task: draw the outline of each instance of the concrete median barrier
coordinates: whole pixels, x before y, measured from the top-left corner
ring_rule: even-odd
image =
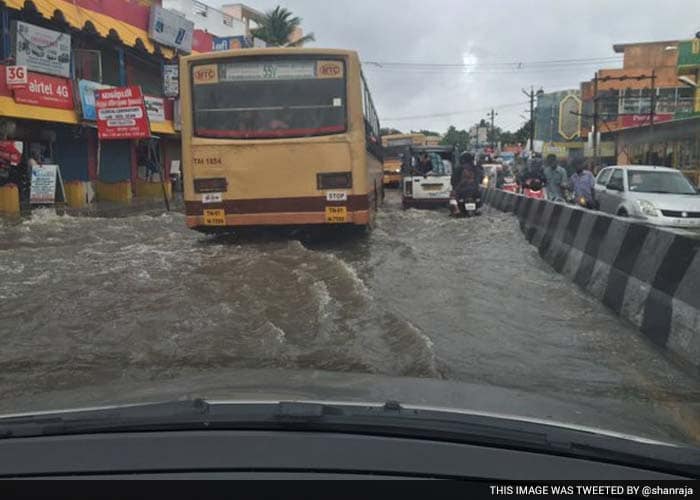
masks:
[[[650,341],[667,351],[671,357],[700,374],[700,240],[660,228],[564,204],[532,199],[503,191],[489,189],[484,194],[485,203],[493,208],[514,214],[526,239],[537,248],[541,257],[558,272],[564,275],[599,300],[618,315],[633,323]]]

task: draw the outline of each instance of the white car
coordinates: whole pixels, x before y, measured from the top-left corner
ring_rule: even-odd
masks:
[[[621,216],[640,219],[652,224],[664,226],[690,228],[700,228],[700,196],[696,187],[678,170],[665,167],[630,165],[626,166],[614,166],[603,169],[596,178],[595,192],[601,211]]]

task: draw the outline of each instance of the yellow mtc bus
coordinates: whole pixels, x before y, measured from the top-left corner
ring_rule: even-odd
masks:
[[[231,227],[343,224],[371,226],[383,194],[380,125],[356,52],[346,50],[268,48],[224,51],[183,57],[180,65],[184,199],[188,227],[207,232]]]
[[[386,186],[399,186],[402,178],[401,171],[401,167],[402,163],[401,154],[405,154],[410,146],[426,146],[426,137],[422,134],[391,134],[382,136],[382,143],[384,150],[384,161],[383,184]]]

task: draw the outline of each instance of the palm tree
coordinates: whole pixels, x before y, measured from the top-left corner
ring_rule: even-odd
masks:
[[[310,33],[290,43],[290,37],[301,24],[302,20],[299,16],[294,16],[288,9],[278,6],[274,9],[267,12],[255,20],[258,25],[253,31],[254,36],[266,42],[270,45],[280,47],[298,47],[307,42],[315,41],[314,33]]]

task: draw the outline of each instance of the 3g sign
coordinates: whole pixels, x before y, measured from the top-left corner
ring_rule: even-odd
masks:
[[[6,82],[8,87],[13,88],[19,87],[26,86],[28,82],[28,74],[26,66],[6,66]]]

